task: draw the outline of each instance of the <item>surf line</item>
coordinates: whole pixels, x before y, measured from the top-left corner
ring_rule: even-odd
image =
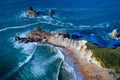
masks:
[[[8,27],[1,29],[0,28],[0,32],[5,31],[11,29],[24,28],[34,25],[41,23],[39,22],[35,23],[34,23],[21,26],[12,27]]]
[[[13,74],[19,69],[26,64],[31,60],[36,50],[36,46],[34,50],[29,56],[27,56],[26,60],[22,61],[24,62],[19,62],[17,67],[13,70],[11,71],[2,78],[1,80],[5,80],[11,76],[13,75],[11,74]]]

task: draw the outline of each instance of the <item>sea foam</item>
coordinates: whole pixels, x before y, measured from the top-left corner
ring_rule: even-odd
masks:
[[[38,22],[34,23],[21,26],[8,27],[6,27],[2,29],[0,29],[0,32],[5,31],[10,29],[14,29],[23,28],[29,27],[33,25],[39,24],[41,22]]]

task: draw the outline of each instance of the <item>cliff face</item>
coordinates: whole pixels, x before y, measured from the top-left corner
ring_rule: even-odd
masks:
[[[64,47],[71,50],[72,51],[74,56],[79,60],[82,65],[80,65],[81,69],[80,67],[80,71],[83,75],[85,79],[86,80],[92,79],[93,80],[97,79],[100,80],[116,80],[116,79],[113,75],[113,74],[110,75],[108,71],[105,69],[101,67],[101,63],[100,62],[96,60],[96,58],[92,56],[93,54],[92,50],[88,49],[87,43],[88,43],[87,41],[83,40],[78,41],[74,40],[71,40],[67,38],[64,38],[63,35],[59,35],[59,33],[55,34],[54,36],[50,36],[50,39],[49,37],[48,42],[54,45],[56,45]],[[88,78],[85,78],[86,77]]]
[[[82,65],[81,66],[80,72],[81,71],[82,71],[81,74],[83,71],[83,75],[87,75],[89,77],[88,79],[90,79],[90,78],[93,79],[108,80],[116,80],[116,77],[119,77],[114,74],[110,74],[111,71],[106,70],[108,69],[102,68],[101,63],[96,59],[97,58],[93,56],[93,52],[92,49],[89,49],[87,44],[88,42],[84,40],[77,41],[75,40],[71,40],[67,38],[64,38],[63,35],[59,35],[59,33],[56,34],[55,35],[50,37],[48,40],[48,42],[54,45],[56,45],[64,47],[71,50],[76,57],[78,58]],[[89,73],[85,74],[84,73],[85,71]],[[97,78],[94,77],[98,76],[97,77]]]
[[[55,35],[50,37],[48,40],[49,43],[56,45],[62,46],[66,48],[70,49],[74,52],[75,52],[77,57],[80,57],[78,58],[85,62],[89,62],[91,58],[91,54],[92,56],[91,51],[92,50],[87,50],[87,44],[86,46],[87,41],[83,40],[79,41],[73,40],[67,39],[69,38],[64,38],[63,35],[59,35],[58,33],[56,34]]]

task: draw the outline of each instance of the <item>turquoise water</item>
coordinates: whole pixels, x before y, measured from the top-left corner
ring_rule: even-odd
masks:
[[[52,33],[53,32],[58,32],[65,31],[70,33],[71,34],[83,35],[83,38],[79,38],[75,40],[79,40],[84,39],[100,46],[101,47],[115,48],[114,44],[120,44],[120,40],[118,39],[112,39],[109,37],[109,33],[116,27],[119,31],[120,29],[120,1],[118,0],[89,0],[91,1],[85,0],[77,0],[73,1],[67,0],[59,1],[53,0],[45,1],[41,1],[33,0],[35,1],[23,0],[17,0],[13,1],[7,0],[6,1],[0,0],[0,53],[0,80],[59,80],[64,78],[59,78],[60,69],[61,65],[64,60],[62,53],[56,48],[54,48],[51,46],[38,44],[36,43],[27,43],[27,44],[15,42],[13,37],[17,35],[22,37],[26,37],[27,32],[31,31],[34,27],[38,25],[44,30]],[[50,9],[54,9],[56,13],[55,14],[52,18],[44,16],[40,16],[33,19],[33,18],[29,19],[24,16],[24,12],[28,6],[32,5],[31,6],[37,11],[42,11]],[[78,80],[80,79],[75,78],[73,79],[70,80]],[[82,77],[81,76],[80,80],[82,79]]]

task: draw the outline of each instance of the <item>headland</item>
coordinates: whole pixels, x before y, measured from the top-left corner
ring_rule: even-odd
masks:
[[[118,49],[113,49],[101,48],[93,44],[86,41],[87,40],[82,40],[76,41],[78,40],[73,40],[69,39],[69,34],[68,34],[65,32],[51,34],[51,33],[43,31],[38,25],[38,27],[34,27],[36,28],[32,31],[28,33],[28,37],[24,38],[22,38],[18,36],[15,37],[15,40],[19,42],[23,42],[25,43],[32,42],[36,42],[44,44],[49,44],[53,45],[57,47],[61,47],[63,49],[60,49],[64,54],[66,58],[67,59],[71,59],[71,60],[69,64],[73,63],[72,64],[77,74],[82,74],[84,80],[113,80],[120,79],[120,68],[119,70],[120,64],[119,65],[120,57],[120,50]],[[113,59],[114,57],[114,61]],[[118,61],[115,61],[116,60]]]

